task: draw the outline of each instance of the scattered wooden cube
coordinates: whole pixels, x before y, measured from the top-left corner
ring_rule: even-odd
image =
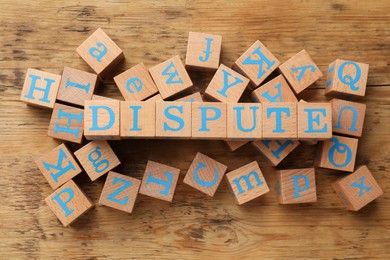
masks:
[[[225,142],[228,146],[230,150],[230,151],[234,151],[248,143],[250,141],[225,141]]]
[[[156,135],[156,102],[128,101],[121,101],[120,104],[120,134],[121,138],[131,138],[135,137],[150,138],[154,138]]]
[[[203,33],[193,32],[189,32],[188,43],[187,48],[186,59],[185,63],[187,68],[197,70],[214,70],[214,71],[218,68],[220,57],[222,41],[222,36]]]
[[[202,96],[200,92],[196,92],[194,93],[181,98],[174,100],[177,101],[194,102],[203,102],[203,100]]]
[[[276,166],[284,159],[300,144],[298,141],[290,140],[259,140],[252,143],[263,155],[268,161],[271,165]]]
[[[99,95],[97,95],[93,94],[91,100],[116,100],[116,99],[103,96]]]
[[[120,164],[119,160],[110,146],[107,141],[92,141],[75,152],[74,154],[92,181],[94,181],[100,177]]]
[[[241,205],[256,198],[270,191],[257,162],[254,161],[237,169],[226,174],[227,181],[230,188],[235,199],[237,204]]]
[[[297,139],[297,103],[289,102],[285,102],[283,103],[263,103],[262,106],[263,108],[262,113],[262,119],[263,139]]]
[[[111,171],[108,174],[108,175],[105,183],[98,203],[115,209],[117,209],[128,213],[132,213],[138,192],[141,184],[141,180]]]
[[[334,190],[337,193],[348,210],[355,211],[359,210],[383,194],[382,190],[365,164],[364,166],[361,166],[353,173],[332,184]]]
[[[215,160],[203,154],[198,152],[195,157],[188,171],[187,172],[183,182],[200,191],[212,197],[213,197],[227,169],[227,166],[222,164]]]
[[[143,179],[141,185],[139,193],[144,195],[163,200],[170,202],[172,202],[173,197],[176,187],[177,183],[180,173],[180,169],[179,169],[166,165],[155,162],[149,160],[147,163]]]
[[[330,103],[306,103],[298,102],[298,138],[301,139],[309,139],[307,140],[318,139],[320,140],[329,139],[332,137],[332,109]]]
[[[178,101],[171,102],[155,102],[156,108],[156,137],[165,138],[169,138],[169,137],[190,139],[192,127],[191,120],[192,115],[191,112],[192,107],[190,102]]]
[[[262,138],[262,105],[259,103],[227,103],[227,140],[241,140],[245,139],[254,140]]]
[[[197,139],[226,139],[226,131],[227,129],[226,124],[227,120],[226,105],[225,103],[213,102],[192,102],[192,138]]]
[[[147,102],[157,102],[164,101],[161,95],[159,94],[157,94],[145,100]]]
[[[92,202],[75,183],[71,180],[70,180],[62,186],[49,196],[45,200],[46,203],[64,226],[68,226],[80,216],[86,212],[94,206]]]
[[[29,68],[27,72],[22,91],[21,96],[21,100],[27,104],[52,109],[54,106],[58,92],[61,79],[62,76],[42,71]]]
[[[253,91],[251,94],[252,99],[256,102],[264,103],[265,102],[298,102],[298,100],[283,76],[284,75],[279,75],[273,79]]]
[[[307,50],[302,50],[291,58],[279,66],[280,70],[290,84],[295,93],[299,93],[311,85],[316,81],[323,76],[322,72],[319,69],[310,56],[306,51]]]
[[[76,49],[76,51],[85,62],[100,76],[104,76],[121,61],[125,58],[123,52],[109,37],[100,27],[95,32]]]

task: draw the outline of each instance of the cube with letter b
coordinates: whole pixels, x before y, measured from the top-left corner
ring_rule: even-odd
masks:
[[[227,103],[227,140],[240,140],[245,139],[254,140],[262,138],[262,105],[259,103]]]
[[[154,138],[156,134],[156,102],[130,101],[121,101],[120,104],[120,128],[120,132],[121,138]]]
[[[192,139],[225,139],[227,135],[226,129],[227,111],[227,106],[225,103],[213,102],[192,102]]]
[[[191,115],[192,107],[191,102],[179,101],[174,101],[172,102],[156,102],[156,137],[167,138],[171,137],[178,138],[190,139],[191,137],[192,126],[191,121],[192,113]]]
[[[263,107],[262,112],[262,119],[263,139],[297,139],[297,103],[291,102],[284,102],[282,103],[263,103],[262,106]]]
[[[317,140],[330,139],[332,136],[332,111],[330,103],[310,103],[298,102],[298,138],[301,139],[319,139]]]

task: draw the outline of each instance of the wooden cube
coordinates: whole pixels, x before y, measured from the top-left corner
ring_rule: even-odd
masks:
[[[265,102],[298,102],[298,100],[283,76],[284,75],[279,75],[273,79],[253,91],[251,94],[252,99],[256,102],[264,103]]]
[[[230,140],[224,142],[228,145],[228,146],[230,150],[230,151],[234,151],[248,143],[250,141],[228,141]]]
[[[57,189],[63,184],[70,180],[77,175],[82,172],[82,170],[72,155],[72,154],[65,145],[66,144],[61,144],[39,158],[35,160],[37,166],[47,181],[53,189]]]
[[[250,80],[245,77],[224,65],[222,63],[218,69],[208,86],[205,92],[207,96],[218,101],[227,103],[228,102],[238,102]]]
[[[27,104],[52,109],[54,106],[58,92],[61,79],[62,76],[42,71],[29,68],[27,72],[22,91],[21,96],[21,100]]]
[[[259,103],[227,103],[227,140],[241,140],[245,139],[254,140],[262,138],[262,105]]]
[[[165,99],[181,92],[190,88],[193,84],[179,56],[176,56],[155,66],[149,69],[149,71],[163,99]]]
[[[316,187],[315,174],[315,168],[304,168],[302,169],[295,169],[283,170],[279,171],[278,178],[278,198],[279,204],[285,204],[308,203],[312,203],[317,201]]]
[[[187,172],[183,182],[200,191],[206,194],[211,197],[213,197],[227,169],[227,166],[203,154],[198,152],[195,157],[188,171]]]
[[[323,76],[322,72],[319,69],[310,56],[306,51],[307,50],[302,50],[291,58],[279,66],[279,69],[290,84],[295,93],[299,93],[311,85],[316,81]]]
[[[154,138],[156,134],[156,102],[128,101],[121,101],[120,104],[121,105],[120,112],[120,132],[121,138]]]
[[[62,186],[49,196],[45,200],[46,203],[64,226],[68,226],[79,217],[93,207],[95,207],[93,203],[75,183],[71,180],[70,180]]]
[[[227,135],[227,121],[226,104],[217,102],[192,102],[192,138],[197,139],[225,139]]]
[[[344,97],[364,97],[367,83],[369,66],[368,64],[351,61],[337,59],[329,65],[326,86],[325,90],[325,94]]]
[[[196,92],[194,93],[181,98],[174,100],[177,101],[194,102],[203,102],[203,100],[202,96],[200,92]]]
[[[309,139],[307,140],[318,139],[320,140],[329,139],[332,137],[332,111],[330,103],[306,103],[298,102],[298,138],[301,139]]]
[[[85,62],[100,76],[104,76],[121,61],[125,58],[123,52],[109,37],[101,28],[99,28],[75,50]]]
[[[76,69],[65,67],[61,79],[57,99],[58,100],[75,105],[84,107],[84,100],[91,100],[95,89],[98,83],[98,77],[96,74],[90,73]]]
[[[87,140],[116,140],[120,139],[120,100],[85,100],[84,123],[84,134]]]
[[[279,67],[280,62],[267,48],[264,44],[257,40],[254,44],[237,59],[233,66],[233,70],[234,69],[250,79],[254,86],[259,86],[273,71]]]
[[[337,193],[348,210],[355,211],[359,210],[383,194],[382,190],[365,164],[364,166],[361,166],[353,173],[332,184],[334,190]]]
[[[314,139],[316,138],[312,139],[306,139],[300,140],[300,142],[306,145],[311,145],[309,146],[316,145],[318,143],[318,139]],[[299,103],[308,103],[305,100],[301,99],[300,98]]]
[[[73,107],[56,103],[54,107],[49,125],[48,132],[48,136],[57,139],[78,143],[81,143],[83,139],[84,123],[84,113],[83,109]]]
[[[170,202],[172,202],[173,197],[176,187],[177,183],[180,173],[180,169],[179,169],[166,165],[155,162],[148,160],[143,179],[141,185],[139,193],[144,195],[163,200]]]
[[[271,165],[276,166],[284,159],[300,144],[298,141],[290,140],[259,140],[252,143],[262,154],[268,161]]]
[[[108,174],[108,175],[105,183],[98,203],[115,209],[117,209],[128,213],[132,213],[141,183],[141,181],[135,178],[131,177],[111,171]]]
[[[161,95],[159,94],[157,94],[145,100],[147,102],[157,102],[164,101]]]
[[[194,32],[189,32],[188,43],[187,48],[186,59],[185,63],[187,68],[195,70],[209,70],[214,71],[218,68],[220,59],[221,48],[222,42],[222,36],[204,33]]]
[[[358,144],[358,139],[333,135],[331,139],[321,142],[317,152],[317,155],[315,161],[315,166],[342,171],[353,172],[354,170]]]
[[[262,112],[262,120],[263,138],[266,139],[278,139],[276,140],[285,139],[297,139],[297,103],[289,102],[285,102],[281,103],[263,103],[262,106],[263,107]]]
[[[237,169],[226,174],[227,181],[231,191],[238,205],[241,205],[245,203],[263,195],[270,191],[257,162],[254,161]]]
[[[332,99],[330,102],[332,106],[332,118],[333,124],[332,122],[333,132],[336,133],[356,137],[361,137],[362,133],[366,109],[366,105],[361,103],[354,102],[338,99]]]
[[[103,96],[99,95],[93,94],[91,100],[116,100],[116,99]]]
[[[110,146],[107,141],[92,141],[75,152],[74,154],[92,181],[94,181],[120,164],[119,160]]]
[[[114,77],[114,80],[120,91],[122,95],[126,101],[141,101],[146,99],[158,93],[157,88],[146,67],[143,63],[140,63],[131,68],[124,72]]]
[[[191,138],[191,132],[192,128],[191,119],[192,116],[191,111],[192,107],[190,102],[178,101],[171,102],[155,102],[156,108],[156,137],[165,138],[169,138],[169,137],[189,139]]]

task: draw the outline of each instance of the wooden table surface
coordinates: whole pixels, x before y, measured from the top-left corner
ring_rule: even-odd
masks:
[[[65,258],[89,259],[104,258],[225,259],[255,259],[264,258],[287,259],[292,257],[309,258],[390,258],[390,252],[390,5],[389,1],[205,1],[126,1],[118,0],[96,1],[11,1],[1,0],[0,54],[0,258],[6,259]],[[224,181],[214,198],[209,198],[182,183],[182,175],[172,204],[139,195],[134,212],[130,215],[99,205],[68,228],[62,226],[43,201],[53,191],[33,163],[34,159],[60,143],[46,136],[51,112],[27,106],[18,100],[27,68],[31,67],[59,74],[65,66],[92,71],[75,52],[76,47],[98,27],[102,27],[124,51],[127,60],[113,71],[113,76],[142,61],[149,67],[178,54],[184,61],[188,31],[199,31],[223,35],[222,62],[229,66],[258,38],[283,62],[303,48],[308,51],[325,75],[328,64],[337,58],[349,59],[370,64],[367,93],[362,102],[368,104],[363,136],[359,142],[357,165],[367,164],[386,194],[357,213],[347,212],[329,185],[346,174],[340,172],[318,169],[316,173],[318,194],[318,202],[311,205],[282,206],[277,203],[275,168],[270,167],[256,150],[250,144],[232,153],[222,141],[152,141],[132,140],[111,143],[123,164],[115,170],[141,179],[147,160],[151,159],[180,168],[183,176],[196,153],[200,151],[228,165],[230,171],[254,160],[259,162],[271,189],[271,193],[242,206],[236,206]],[[306,167],[313,166],[313,147],[301,145],[276,169]],[[83,172],[75,180],[94,201],[98,200],[105,177],[92,183]],[[310,101],[324,100],[324,77],[300,96]],[[111,74],[98,89],[98,94],[119,98],[120,94],[113,82]],[[195,84],[194,90],[204,91],[212,75],[201,73],[189,73]],[[73,152],[80,146],[71,145]],[[249,100],[246,92],[243,100]]]

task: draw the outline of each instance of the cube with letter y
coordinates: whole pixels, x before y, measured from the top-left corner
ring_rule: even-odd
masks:
[[[226,125],[227,115],[227,106],[225,103],[213,102],[192,102],[192,139],[225,139],[227,135],[227,129]]]
[[[332,111],[330,103],[308,103],[298,102],[298,138],[301,139],[319,139],[317,140],[330,139],[332,136]]]

